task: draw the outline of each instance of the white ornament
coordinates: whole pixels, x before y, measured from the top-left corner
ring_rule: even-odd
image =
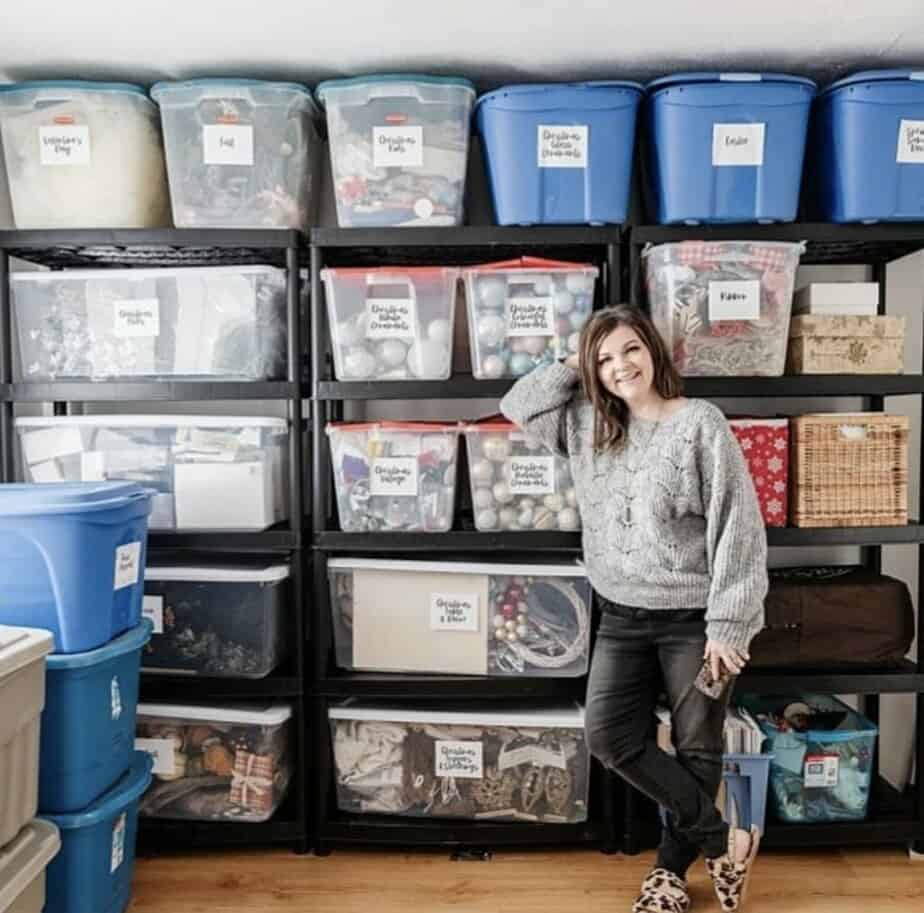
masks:
[[[505,619],[502,614],[498,614],[493,617],[492,621],[494,629],[500,628],[504,626]]]
[[[352,347],[357,345],[362,341],[363,335],[361,331],[353,321],[345,321],[337,325],[336,334],[338,344],[344,347]]]
[[[496,528],[498,521],[497,513],[493,510],[482,510],[475,515],[475,520],[476,528],[480,530],[487,530]]]
[[[527,529],[531,527],[533,523],[534,515],[532,508],[521,510],[517,518],[517,524],[519,528]]]
[[[492,348],[501,347],[506,337],[506,321],[502,316],[495,314],[484,314],[477,320],[476,333],[479,344]]]
[[[506,630],[503,626],[495,629],[495,637],[498,641],[502,641],[506,640]]]
[[[573,309],[575,304],[573,295],[569,292],[564,290],[559,290],[554,293],[553,300],[556,314],[563,316],[569,314]]]
[[[378,349],[378,356],[384,364],[391,368],[396,367],[404,363],[407,355],[407,349],[404,343],[396,339],[387,339],[382,341]]]
[[[533,521],[533,528],[539,530],[553,529],[556,525],[556,514],[546,508],[539,508],[535,513]]]
[[[519,505],[521,509],[532,509],[536,506],[536,502],[531,498],[525,497],[520,500]],[[515,581],[519,585],[523,585],[525,582],[525,580],[520,579]]]
[[[513,528],[516,524],[517,518],[517,514],[515,510],[509,507],[504,507],[498,513],[499,521],[501,528],[506,529]]]
[[[476,509],[485,510],[493,507],[494,503],[494,499],[491,490],[487,488],[476,488],[472,497],[473,501],[473,505]]]
[[[553,287],[553,283],[551,277],[547,275],[536,275],[531,278],[536,296],[545,296],[550,294]]]
[[[479,301],[484,307],[492,309],[502,309],[507,295],[507,284],[504,278],[497,276],[490,276],[479,279],[477,284]]]
[[[470,476],[473,483],[478,486],[488,485],[493,481],[494,473],[494,469],[493,465],[489,460],[483,459],[479,459],[473,463],[470,469]]]
[[[363,348],[354,348],[347,352],[343,360],[345,373],[348,379],[365,379],[370,377],[374,374],[376,366],[375,356]]]
[[[514,631],[516,628],[516,623],[512,620],[506,620],[505,623],[505,628],[509,631]]]
[[[532,337],[524,337],[522,340],[522,347],[525,352],[535,356],[540,354],[547,348],[547,337],[534,336]]]
[[[506,369],[506,365],[503,359],[496,355],[489,355],[483,359],[481,367],[481,373],[486,378],[492,379],[502,377]]]
[[[517,639],[517,635],[515,630],[507,631],[506,639],[510,642],[515,642]]]
[[[506,460],[510,456],[511,447],[509,439],[505,436],[486,436],[482,442],[482,454],[488,459],[495,462],[501,462]]]
[[[528,614],[521,612],[517,617],[517,623],[525,625],[528,619]]]
[[[498,481],[494,485],[492,489],[493,496],[498,503],[502,504],[506,504],[513,500],[513,496],[510,491],[508,484],[502,481]]]
[[[448,345],[450,341],[452,333],[451,325],[449,320],[440,318],[432,320],[428,325],[427,330],[427,335],[430,340]]]
[[[580,519],[577,511],[573,508],[568,507],[562,510],[558,513],[558,524],[560,529],[565,530],[575,530],[580,528]]]
[[[412,346],[408,355],[408,364],[412,373],[417,377],[426,378],[438,378],[446,376],[450,373],[450,357],[448,348],[440,342],[432,340],[418,340]]]
[[[565,492],[565,499],[568,505],[572,507],[577,507],[577,496],[575,488],[568,488]]]
[[[567,291],[573,294],[579,294],[592,292],[594,277],[580,273],[574,272],[566,274],[565,283],[565,287]]]
[[[565,501],[563,496],[559,494],[553,494],[543,497],[543,503],[546,507],[555,512],[561,511],[565,505]]]
[[[516,626],[515,631],[519,638],[523,638],[527,635],[528,631],[526,626],[522,624]]]

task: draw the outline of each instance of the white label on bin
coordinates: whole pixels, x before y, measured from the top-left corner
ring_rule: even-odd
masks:
[[[365,335],[368,339],[404,338],[414,338],[417,334],[417,316],[416,303],[413,299],[366,298]]]
[[[113,302],[114,325],[114,336],[127,338],[134,337],[155,337],[159,335],[160,328],[159,319],[159,299],[140,299],[136,300],[117,300]]]
[[[141,547],[141,542],[137,541],[117,547],[115,559],[114,589],[119,589],[136,584],[139,580]]]
[[[479,627],[479,602],[477,594],[462,594],[430,593],[430,624],[431,630],[478,632]]]
[[[762,166],[764,162],[765,123],[715,123],[713,127],[713,141],[712,162],[713,166]]]
[[[555,336],[555,314],[553,300],[549,297],[510,297],[505,300],[505,311],[507,326],[506,337],[541,336]]]
[[[758,320],[760,316],[760,280],[731,280],[709,282],[708,318],[710,322],[729,320]]]
[[[418,496],[418,463],[416,458],[398,458],[388,457],[373,460],[371,468],[370,491],[371,496]]]
[[[153,635],[164,634],[163,616],[163,609],[164,597],[156,595],[143,595],[142,612],[144,617],[151,620],[153,627]]]
[[[121,697],[121,691],[118,676],[113,676],[110,683],[111,719],[114,720],[119,720],[122,714],[123,709],[123,705]]]
[[[163,775],[170,776],[176,773],[174,738],[135,738],[135,749],[147,752],[151,757],[153,761],[152,773],[156,775]]]
[[[123,812],[117,818],[113,826],[111,846],[110,874],[114,873],[120,866],[124,860],[127,822],[127,813]]]
[[[423,163],[423,126],[377,126],[373,128],[373,164],[374,168],[397,167],[421,167]]]
[[[909,120],[901,119],[900,125],[897,154],[897,162],[909,164],[924,164],[924,121]]]
[[[509,490],[512,495],[546,495],[555,493],[555,458],[551,456],[532,456],[528,457],[513,457],[508,460],[508,482]]]
[[[231,165],[254,166],[253,125],[237,125],[217,124],[203,126],[203,162],[207,165]]]
[[[563,770],[567,770],[567,762],[562,748],[552,749],[537,745],[526,745],[510,750],[501,749],[498,755],[498,769],[502,771],[525,764],[529,764],[539,767],[548,766]]]
[[[479,741],[437,740],[435,744],[435,776],[475,779],[483,779],[483,743]]]
[[[835,755],[806,755],[804,759],[804,780],[803,784],[805,788],[831,788],[838,786],[839,774],[839,757]]]
[[[54,125],[39,127],[40,164],[51,166],[66,166],[89,165],[91,161],[91,151],[89,127],[85,125]]]
[[[585,125],[538,125],[537,130],[537,163],[539,168],[586,168],[588,144],[589,127]]]

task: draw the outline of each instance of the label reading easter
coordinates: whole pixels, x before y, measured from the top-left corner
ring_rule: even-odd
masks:
[[[207,165],[227,165],[254,166],[254,142],[252,125],[239,125],[215,124],[203,126],[203,163]]]
[[[139,299],[137,300],[117,300],[113,302],[114,323],[113,327],[114,335],[121,338],[155,337],[159,335],[160,330],[159,317],[159,299]]]
[[[164,597],[155,595],[143,595],[142,612],[144,617],[150,619],[153,626],[153,635],[164,634],[163,616],[163,609]]]
[[[509,490],[512,495],[546,495],[556,493],[554,468],[555,458],[551,456],[531,456],[529,457],[511,457],[508,462],[508,482]]]
[[[758,320],[760,316],[760,280],[730,280],[709,282],[708,318],[710,322],[734,320]]]
[[[113,826],[111,847],[110,874],[114,873],[121,865],[124,860],[125,852],[126,829],[127,823],[127,813],[123,812],[116,819]]]
[[[560,126],[541,125],[537,126],[538,168],[587,168],[587,157],[589,126],[583,125]]]
[[[135,749],[146,752],[153,758],[153,775],[175,775],[175,744],[173,738],[135,738]]]
[[[477,632],[479,618],[477,594],[460,594],[430,593],[430,624],[431,630]]]
[[[764,162],[765,123],[715,123],[713,127],[713,138],[712,161],[713,166],[762,166]]]
[[[371,467],[370,492],[371,496],[418,496],[418,463],[416,458],[404,458],[384,457],[373,460]]]
[[[423,167],[423,126],[375,126],[373,130],[373,168],[395,167]]]
[[[508,297],[505,303],[505,309],[507,326],[506,337],[543,336],[555,336],[555,320],[554,305],[551,297]]]
[[[398,299],[374,297],[366,299],[365,334],[367,339],[412,338],[417,337],[417,316],[416,301],[406,298]]]
[[[900,124],[897,154],[897,162],[905,164],[924,164],[924,121],[907,120],[901,119]]]
[[[55,125],[39,127],[40,164],[50,166],[68,166],[89,165],[91,161],[91,147],[88,125]]]
[[[804,759],[804,767],[803,784],[805,788],[829,788],[838,786],[839,776],[839,757],[835,755],[806,755]]]
[[[562,748],[552,749],[537,745],[526,745],[510,750],[502,748],[498,755],[498,769],[503,771],[524,764],[528,764],[539,767],[553,767],[563,770],[567,769],[567,763]]]
[[[114,589],[119,589],[136,584],[139,579],[141,547],[141,542],[137,541],[119,546],[116,550],[115,561]]]
[[[451,777],[475,779],[483,779],[483,742],[474,741],[438,740],[435,743],[435,777]]]

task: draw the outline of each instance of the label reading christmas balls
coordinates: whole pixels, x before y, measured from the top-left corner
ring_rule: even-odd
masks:
[[[451,777],[475,779],[483,779],[483,742],[475,741],[438,740],[434,742],[435,768],[435,777]]]
[[[416,302],[409,298],[393,298],[371,297],[366,299],[365,326],[365,336],[369,339],[404,338],[413,338],[417,336],[417,321]]]
[[[476,594],[458,594],[430,593],[430,630],[478,632],[478,598]]]
[[[551,297],[508,297],[505,303],[506,320],[507,326],[506,337],[539,336],[555,336],[555,320],[554,305]]]
[[[375,496],[418,496],[418,464],[416,458],[405,458],[384,457],[372,460],[370,483],[370,495]]]
[[[510,493],[514,495],[541,495],[554,494],[556,490],[554,468],[555,458],[551,456],[532,456],[528,457],[513,457],[508,462],[508,485]]]

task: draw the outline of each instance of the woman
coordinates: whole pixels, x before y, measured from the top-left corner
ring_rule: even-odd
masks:
[[[751,639],[763,627],[763,602],[767,588],[765,529],[743,454],[721,411],[707,401],[683,398],[681,382],[664,343],[649,319],[635,307],[619,306],[596,312],[581,332],[578,354],[523,376],[500,402],[504,415],[569,461],[583,521],[584,560],[602,612],[587,689],[586,736],[592,754],[668,811],[655,867],[645,880],[632,913],[685,913],[690,902],[685,873],[701,851],[724,910],[739,910],[760,833],[727,826],[714,804],[722,776],[723,726],[732,683],[721,684],[744,668]],[[670,706],[676,758],[658,749],[651,720],[659,693],[665,691]]]

